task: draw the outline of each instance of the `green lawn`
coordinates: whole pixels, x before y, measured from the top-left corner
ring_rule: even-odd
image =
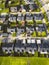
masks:
[[[1,13],[9,13],[9,8],[7,8],[2,10],[1,9]]]
[[[44,58],[32,57],[0,57],[0,65],[49,65],[49,59],[48,58]]]
[[[27,25],[33,25],[34,23],[34,21],[32,20],[27,20]]]
[[[42,24],[42,20],[36,20],[37,25],[38,24]]]

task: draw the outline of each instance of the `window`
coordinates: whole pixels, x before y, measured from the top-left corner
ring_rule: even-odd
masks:
[[[22,51],[23,52],[24,52],[23,48]]]
[[[13,51],[11,49],[8,51]]]
[[[49,50],[46,51],[49,52]]]
[[[20,52],[20,50],[17,50],[17,52]]]
[[[6,48],[5,52],[9,51],[7,50]]]
[[[31,48],[29,51],[32,52]]]
[[[44,50],[41,51],[44,52]]]

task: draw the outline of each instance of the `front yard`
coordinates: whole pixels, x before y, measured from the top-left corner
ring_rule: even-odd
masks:
[[[44,58],[32,57],[0,57],[0,65],[49,65],[49,59],[48,58]]]

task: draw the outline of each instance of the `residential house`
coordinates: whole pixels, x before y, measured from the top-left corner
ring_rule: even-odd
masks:
[[[6,19],[6,15],[0,15],[0,23],[4,23]]]
[[[38,25],[36,27],[37,36],[43,36],[43,37],[47,35],[46,33],[46,29],[44,25],[42,24]]]
[[[32,27],[28,26],[27,28],[26,26],[26,36],[32,36],[34,34],[35,30],[33,26]]]
[[[25,32],[25,28],[23,27],[17,27],[17,36],[23,36],[23,35]]]
[[[14,49],[15,53],[21,53],[25,52],[25,44],[22,43],[22,40],[16,40],[16,42],[14,46]]]
[[[43,18],[43,14],[41,13],[37,13],[33,14],[33,16],[35,21],[38,20],[42,20]]]
[[[17,7],[10,7],[10,11],[14,13],[18,12],[17,11]]]
[[[39,45],[38,52],[39,50],[40,54],[48,54],[49,52],[49,40],[42,39],[42,43],[40,44]]]
[[[2,50],[4,54],[11,54],[13,51],[14,44],[12,43],[2,43]]]
[[[25,15],[24,15],[19,12],[17,16],[17,19],[18,25],[24,26],[25,24]]]
[[[35,52],[37,49],[36,43],[35,39],[27,39],[26,49],[26,53],[27,52],[30,54],[35,54]]]
[[[16,22],[16,16],[12,14],[10,14],[9,17],[8,21],[9,20],[11,22]]]
[[[10,33],[11,33],[15,32],[15,28],[7,28],[7,32]]]

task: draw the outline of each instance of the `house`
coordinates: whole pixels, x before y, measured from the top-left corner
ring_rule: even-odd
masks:
[[[24,27],[17,27],[17,36],[19,36],[25,33],[25,31]]]
[[[16,13],[17,12],[21,12],[24,8],[21,7],[25,5],[16,5],[18,6],[13,7],[15,6],[11,7],[10,8],[10,12]]]
[[[19,12],[17,16],[17,21],[18,21],[21,20],[19,21],[24,21],[24,17],[22,13]]]
[[[4,37],[8,37],[8,33],[2,33],[3,38]]]
[[[35,21],[38,20],[42,20],[43,18],[43,14],[41,13],[34,13],[33,16]]]
[[[15,40],[11,39],[11,36],[10,38],[8,34],[8,37],[6,37],[2,39],[2,43],[13,43],[14,41]]]
[[[12,43],[2,43],[2,49],[3,53],[7,54],[11,54],[13,51],[14,44]]]
[[[2,38],[2,43],[8,43],[8,38],[7,37],[3,39]]]
[[[10,7],[10,12],[16,13],[17,12],[22,11],[21,5],[17,5],[17,6]]]
[[[37,47],[36,47],[36,42],[35,42],[35,39],[30,39],[30,42],[29,42],[29,39],[27,39],[27,43],[25,44],[22,43],[22,40],[16,40],[15,46],[14,46],[15,52],[17,52],[18,53],[19,52],[19,53],[22,53],[22,52],[28,52],[29,54],[31,53],[31,54],[34,54],[37,49]],[[28,43],[29,42],[29,43]]]
[[[27,12],[26,15],[26,21],[29,20],[33,20],[33,15],[31,13]]]
[[[16,16],[12,14],[10,14],[9,17],[8,21],[9,20],[11,22],[16,22]]]
[[[7,28],[7,32],[10,33],[14,33],[15,32],[15,28]]]
[[[38,8],[39,8],[37,4],[33,3],[35,4],[29,4],[29,7],[31,11],[36,10]]]
[[[22,43],[22,40],[16,40],[16,42],[14,46],[14,49],[15,53],[20,53],[25,52],[25,44]]]
[[[45,26],[42,24],[36,26],[36,31],[39,32],[37,31],[41,32],[45,31]]]
[[[16,13],[17,11],[17,7],[10,7],[10,11]]]
[[[31,52],[31,54],[35,54],[35,52],[37,49],[36,43],[35,39],[27,39],[26,49],[26,53],[27,51],[30,55]]]
[[[28,26],[27,28],[26,26],[26,36],[31,36],[35,31],[34,27],[32,26],[33,27]]]
[[[36,30],[37,36],[42,37],[46,37],[47,36],[47,32],[44,24],[41,24],[36,26]]]
[[[3,23],[4,23],[6,19],[6,15],[0,15],[0,22]]]
[[[2,39],[2,43],[12,43],[14,40],[10,37],[12,37],[12,34],[10,33],[3,33],[2,32],[1,37],[4,37]]]
[[[7,33],[11,34],[8,36],[10,37],[16,37],[16,28],[7,28]]]
[[[49,40],[42,39],[42,43],[40,45],[39,43],[39,48],[38,49],[41,55],[42,54],[48,54],[49,48]]]

